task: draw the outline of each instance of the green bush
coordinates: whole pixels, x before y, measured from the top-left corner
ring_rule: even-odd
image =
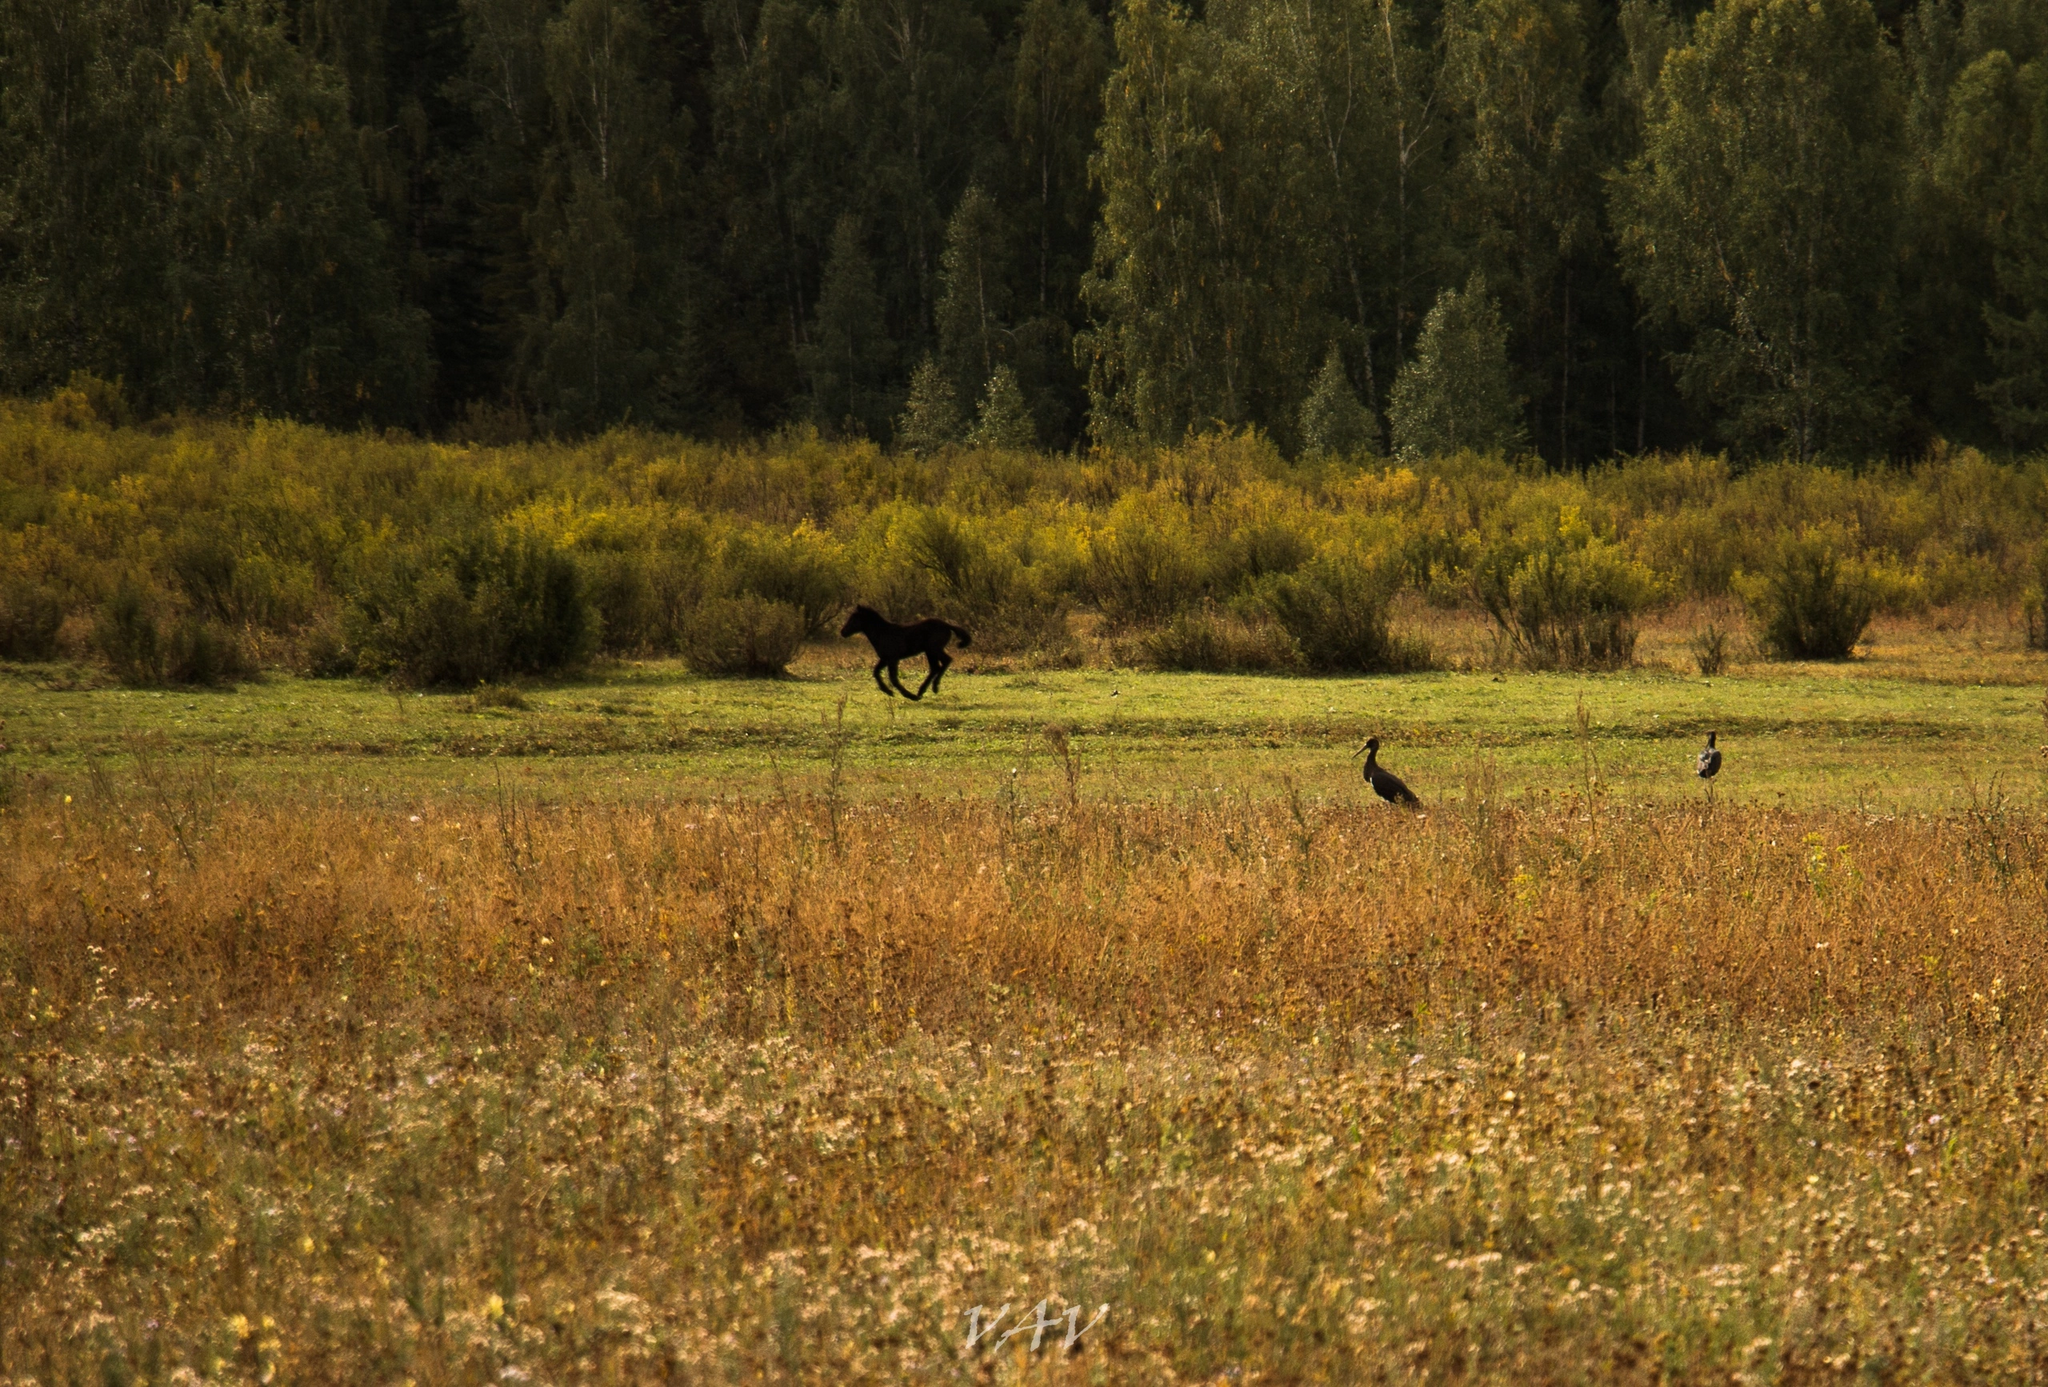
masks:
[[[901,553],[938,599],[937,606],[973,632],[976,651],[988,654],[1032,654],[1051,664],[1078,658],[1079,650],[1068,624],[1069,605],[1060,593],[1048,591],[1010,549],[992,545],[973,526],[946,510],[930,508],[917,511],[901,528]]]
[[[696,673],[713,675],[772,676],[783,674],[801,646],[805,631],[805,616],[792,604],[770,601],[750,593],[736,597],[713,599],[700,605],[684,625],[681,635],[681,654],[687,665]]]
[[[661,548],[590,553],[582,557],[586,590],[599,617],[603,648],[613,652],[670,652],[677,649],[682,624],[703,596],[708,581],[703,554],[695,551]]]
[[[365,673],[386,673],[412,684],[468,687],[512,673],[545,674],[577,665],[597,647],[601,625],[585,591],[581,570],[569,554],[545,538],[511,529],[474,530],[433,547],[418,547],[378,556],[357,584],[344,625],[347,642],[356,651],[358,668]]]
[[[728,589],[790,606],[801,615],[804,636],[818,637],[835,628],[851,598],[853,573],[842,544],[805,522],[786,534],[764,527],[728,539],[721,558]]]
[[[256,671],[243,640],[227,625],[195,613],[188,613],[172,623],[163,644],[163,682],[179,685],[223,686],[253,677]]]
[[[1200,598],[1205,589],[1208,565],[1200,547],[1186,527],[1165,524],[1142,514],[1135,514],[1092,537],[1085,580],[1088,593],[1113,628],[1165,622]]]
[[[1848,659],[1872,618],[1876,603],[1866,579],[1843,562],[1835,537],[1811,528],[1798,535],[1782,536],[1762,574],[1749,577],[1740,586],[1763,645],[1781,659]]]
[[[255,669],[243,642],[231,629],[199,612],[186,612],[167,623],[162,619],[150,595],[134,584],[123,584],[101,608],[94,629],[94,644],[119,682],[131,686],[228,684],[253,675]]]
[[[1529,669],[1593,669],[1622,667],[1632,663],[1637,636],[1636,617],[1659,595],[1655,576],[1615,544],[1593,535],[1573,507],[1564,507],[1556,527],[1534,536],[1502,535],[1482,549],[1474,563],[1472,579],[1475,598]]]
[[[1264,589],[1259,600],[1294,643],[1308,668],[1322,672],[1400,673],[1429,667],[1429,650],[1419,641],[1394,639],[1388,628],[1388,608],[1396,587],[1394,574],[1377,571],[1350,557],[1323,556],[1294,573],[1277,576]]]
[[[146,593],[133,583],[123,583],[100,609],[94,624],[93,645],[118,681],[129,686],[147,687],[162,682],[164,671],[162,641],[158,618]]]
[[[58,596],[42,585],[23,578],[0,583],[0,659],[30,661],[51,659],[57,652],[58,634],[64,615],[63,605]]]
[[[2027,648],[2034,650],[2048,650],[2048,540],[2044,540],[2037,548],[2033,557],[2033,582],[2024,593],[2023,606],[2025,618]]]
[[[1205,609],[1179,613],[1164,626],[1146,634],[1137,644],[1141,660],[1161,670],[1203,672],[1266,672],[1298,669],[1302,663],[1301,653],[1287,632],[1271,622],[1253,621]]]

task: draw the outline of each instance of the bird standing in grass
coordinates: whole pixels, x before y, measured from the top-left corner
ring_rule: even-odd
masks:
[[[1712,780],[1718,773],[1722,764],[1722,752],[1716,747],[1717,732],[1710,731],[1705,747],[1699,751],[1696,762],[1696,775],[1707,782],[1710,798],[1712,793]]]
[[[1390,803],[1420,808],[1420,801],[1401,779],[1377,764],[1379,740],[1376,736],[1369,739],[1359,750],[1368,754],[1363,770],[1364,778],[1378,796]],[[1354,758],[1360,753],[1353,752]]]

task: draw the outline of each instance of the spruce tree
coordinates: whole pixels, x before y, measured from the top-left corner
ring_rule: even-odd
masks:
[[[977,421],[967,440],[975,447],[1009,451],[1021,451],[1034,448],[1037,442],[1035,426],[1014,372],[1006,365],[999,365],[991,375],[979,408]]]
[[[940,360],[959,398],[975,398],[1004,358],[1011,303],[1004,223],[995,202],[976,184],[967,190],[947,225],[941,277],[942,291],[936,314],[940,346]]]
[[[928,353],[912,375],[906,409],[897,424],[896,440],[899,447],[914,454],[927,455],[959,439],[962,422],[955,392],[946,371]]]
[[[884,328],[882,300],[857,219],[848,214],[838,220],[806,343],[798,351],[799,363],[809,380],[811,417],[822,428],[853,435],[882,436],[891,415],[885,388],[894,362],[895,348]]]
[[[543,155],[538,205],[526,221],[538,267],[524,353],[529,384],[545,418],[558,427],[587,431],[626,419],[671,427],[691,388],[686,284],[678,276],[686,261],[672,252],[684,211],[681,145],[689,130],[687,114],[674,113],[666,85],[641,71],[649,28],[637,0],[571,0],[547,28],[541,64],[551,108],[552,138]]]
[[[1324,364],[1301,411],[1300,427],[1304,457],[1332,456],[1346,459],[1361,453],[1378,455],[1378,427],[1355,393],[1338,347],[1332,342]]]
[[[1396,453],[1405,460],[1418,461],[1468,450],[1485,453],[1510,452],[1524,444],[1520,400],[1513,394],[1505,325],[1481,275],[1474,273],[1463,290],[1445,289],[1429,313],[1417,342],[1416,358],[1402,366],[1391,392],[1390,413]]]
[[[154,170],[163,178],[162,226],[168,254],[155,325],[164,363],[157,391],[186,404],[353,423],[368,418],[413,421],[429,374],[425,315],[402,302],[391,270],[386,229],[368,205],[341,75],[296,47],[272,7],[256,0],[231,0],[222,6],[197,5],[168,38],[163,106],[152,136]]]

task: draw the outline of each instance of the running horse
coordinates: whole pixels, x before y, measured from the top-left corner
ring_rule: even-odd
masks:
[[[894,696],[898,691],[911,701],[919,701],[927,690],[937,693],[943,675],[952,662],[944,649],[957,634],[961,649],[972,645],[969,631],[932,617],[907,625],[893,623],[868,606],[857,605],[840,632],[842,638],[864,634],[878,657],[871,673],[884,695]],[[912,692],[902,685],[897,665],[901,660],[921,654],[927,659],[928,671],[917,692]],[[883,681],[882,672],[886,666],[894,691]]]

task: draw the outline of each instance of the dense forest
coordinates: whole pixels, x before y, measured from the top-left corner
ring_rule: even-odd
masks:
[[[913,450],[970,435],[1005,446],[1127,445],[1255,426],[1288,453],[1527,449],[1558,465],[1682,445],[1798,460],[1922,455],[1936,437],[2006,451],[2048,443],[2048,6],[2013,0],[1205,0],[581,0],[0,0],[0,393],[41,394],[82,372],[121,384],[126,407],[394,426],[494,442],[631,424],[728,439],[793,422]]]

